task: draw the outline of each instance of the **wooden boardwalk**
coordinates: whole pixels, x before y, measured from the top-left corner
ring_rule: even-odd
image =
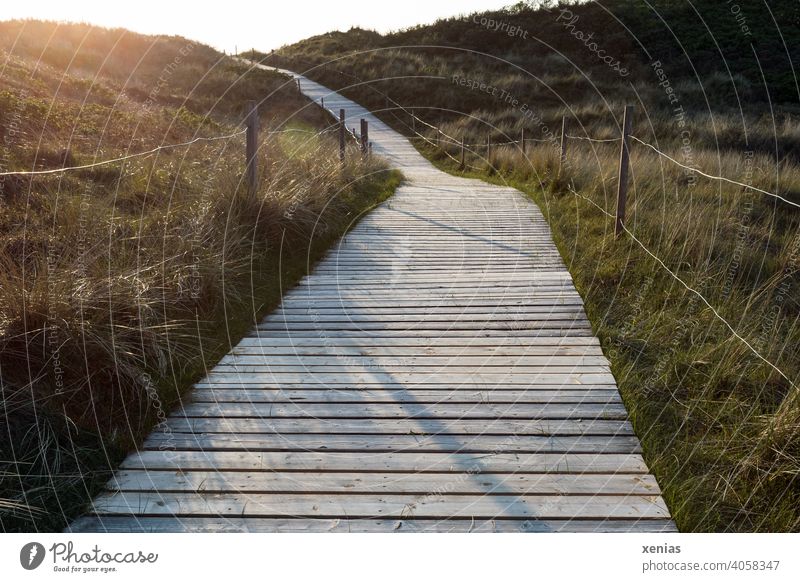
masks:
[[[141,451],[131,454],[86,515],[72,524],[72,531],[672,531],[674,524],[643,459],[613,377],[539,209],[515,190],[450,176],[435,169],[401,136],[357,105],[302,77],[302,90],[337,113],[345,107],[349,119],[368,118],[375,153],[389,158],[409,179],[393,198],[365,217],[312,273],[285,295],[283,303],[216,365],[169,418],[166,430],[149,435]]]

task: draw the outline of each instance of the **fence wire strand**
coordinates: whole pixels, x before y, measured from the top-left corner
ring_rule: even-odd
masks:
[[[223,136],[211,137],[199,137],[187,142],[176,144],[171,144],[157,147],[147,151],[84,165],[67,167],[48,170],[30,171],[16,171],[0,173],[0,176],[22,176],[45,175],[80,170],[89,169],[97,167],[126,161],[132,159],[149,156],[157,153],[166,150],[190,146],[196,143],[203,142],[210,142],[230,139],[245,134],[248,129],[244,129],[235,133]]]
[[[695,172],[707,178],[719,181],[723,181],[735,185],[761,193],[780,200],[794,207],[800,208],[800,204],[792,201],[778,194],[767,191],[748,184],[743,183],[724,177],[709,174],[698,169],[681,163],[658,149],[654,146],[632,135],[628,136],[636,142],[654,151],[659,155],[667,159],[680,167],[690,171]]]
[[[591,142],[596,143],[604,143],[617,142],[621,140],[619,137],[615,138],[611,138],[603,139],[593,138],[586,136],[565,135],[566,138],[571,139]]]
[[[793,381],[779,368],[765,357],[742,336],[736,331],[733,327],[701,293],[686,283],[664,263],[664,261],[657,256],[646,247],[623,223],[622,228],[631,238],[635,242],[679,283],[689,291],[694,294],[711,310],[715,317],[721,321],[739,341],[745,345],[756,357],[765,363],[775,371],[790,384],[793,389],[797,389]]]

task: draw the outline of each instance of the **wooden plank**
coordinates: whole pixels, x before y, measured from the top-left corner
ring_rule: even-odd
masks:
[[[369,297],[351,298],[340,296],[329,299],[316,300],[312,298],[300,296],[290,297],[285,296],[281,301],[281,308],[293,307],[313,311],[330,308],[337,309],[346,309],[351,308],[366,309],[372,307],[398,309],[433,308],[443,310],[449,309],[454,310],[483,308],[488,310],[505,308],[511,311],[515,308],[523,310],[527,307],[538,307],[542,310],[559,306],[582,306],[583,302],[579,295],[572,295],[548,298],[538,297],[520,297],[514,298],[505,296],[495,297],[475,297],[461,300],[432,297],[428,299],[414,299]]]
[[[530,393],[536,391],[557,391],[567,397],[582,391],[610,391],[618,392],[613,384],[529,384],[525,385],[503,384],[466,384],[431,383],[425,382],[419,384],[394,382],[390,383],[366,384],[360,382],[332,384],[324,385],[313,381],[313,376],[309,375],[310,381],[306,383],[281,384],[274,381],[264,382],[242,383],[240,378],[229,382],[218,382],[214,383],[200,382],[194,385],[195,393],[205,390],[222,391],[251,391],[276,390],[286,393],[294,391],[307,391],[346,392],[359,391],[380,394],[385,392],[398,393],[423,390],[443,394],[463,392],[467,394],[488,393],[493,395],[479,401],[491,401],[492,397],[505,402],[504,392],[513,391]]]
[[[453,252],[430,254],[423,248],[414,248],[403,244],[400,250],[377,252],[370,246],[371,251],[354,250],[350,253],[340,252],[330,255],[323,265],[328,269],[339,268],[340,263],[351,263],[357,265],[368,266],[378,261],[403,267],[412,267],[420,263],[434,263],[445,255],[456,260],[451,263],[437,263],[439,273],[429,274],[409,273],[411,281],[425,280],[433,278],[442,279],[445,272],[452,274],[454,281],[491,281],[504,283],[510,280],[521,281],[549,281],[553,284],[563,285],[572,281],[571,275],[557,262],[550,259],[542,261],[544,250],[531,257],[519,256],[516,252],[511,254],[486,253],[473,255],[464,253],[463,249],[459,249],[460,258],[454,256]],[[303,276],[302,281],[336,279],[336,274],[315,270]],[[487,268],[484,276],[476,276],[476,273],[462,269],[462,262],[476,262],[484,264]],[[373,280],[366,274],[358,274],[348,273],[346,268],[342,275],[347,278],[367,282]],[[521,267],[508,273],[509,269],[499,267],[504,263],[516,264]]]
[[[561,258],[555,250],[540,249],[528,256],[517,254],[484,253],[478,252],[468,253],[463,250],[433,253],[413,249],[409,251],[399,252],[354,249],[329,255],[328,259],[319,265],[320,270],[315,269],[314,273],[324,274],[338,271],[343,268],[362,268],[367,271],[370,266],[378,264],[385,267],[394,265],[411,270],[418,268],[426,269],[433,268],[437,271],[452,271],[457,266],[460,272],[470,272],[466,267],[472,267],[489,272],[500,272],[525,270],[534,273],[551,270],[564,267]],[[442,263],[445,259],[450,263]]]
[[[297,289],[299,293],[318,294],[343,292],[350,294],[389,294],[403,291],[406,296],[421,296],[435,292],[456,293],[472,295],[501,294],[508,291],[520,294],[532,293],[537,294],[546,293],[570,295],[574,293],[569,285],[549,284],[523,281],[519,282],[509,281],[505,283],[497,282],[435,282],[437,281],[407,283],[403,282],[403,277],[396,277],[394,282],[380,282],[360,284],[352,282],[310,282],[308,286],[298,285]]]
[[[242,347],[251,346],[272,346],[296,348],[311,347],[363,347],[397,347],[401,346],[420,347],[477,347],[489,349],[510,348],[523,348],[541,346],[568,347],[581,346],[599,346],[599,342],[595,336],[579,337],[556,337],[550,336],[525,338],[524,342],[517,338],[506,336],[488,338],[476,336],[456,337],[449,334],[444,337],[427,338],[411,336],[397,337],[374,336],[367,343],[361,338],[338,337],[334,338],[316,336],[300,338],[273,337],[266,334],[260,334],[256,331],[251,336],[243,338],[238,345]]]
[[[388,371],[405,371],[428,372],[432,369],[458,374],[469,373],[476,370],[495,373],[506,372],[511,366],[525,374],[538,373],[602,373],[610,371],[608,361],[601,357],[593,358],[573,357],[533,357],[519,356],[515,357],[457,356],[438,357],[434,356],[399,356],[389,357],[332,355],[328,356],[303,356],[293,357],[289,355],[278,356],[248,354],[225,356],[213,370],[221,372],[231,371],[276,372],[283,371],[290,372],[300,369],[308,373],[321,372],[347,372],[351,370],[363,371],[364,368]]]
[[[423,316],[447,315],[452,316],[494,315],[501,317],[513,316],[518,319],[534,314],[565,314],[572,316],[577,313],[583,313],[582,304],[545,304],[532,306],[516,305],[473,305],[437,304],[429,306],[398,306],[387,300],[383,302],[350,302],[342,300],[315,303],[309,302],[284,303],[274,314],[283,316],[312,315],[319,316],[347,314],[352,315],[358,314],[363,317],[388,315]]]
[[[554,329],[483,329],[478,326],[471,329],[419,329],[370,330],[354,329],[344,330],[328,329],[322,326],[290,330],[276,326],[275,329],[259,329],[256,333],[272,338],[310,339],[317,337],[329,337],[331,341],[336,341],[340,338],[359,338],[363,343],[367,337],[370,341],[374,338],[393,338],[442,339],[448,341],[457,338],[471,338],[479,335],[485,338],[512,338],[525,341],[535,338],[592,337],[591,327],[584,326],[567,329],[560,328]]]
[[[647,468],[639,454],[582,454],[552,453],[530,454],[512,453],[484,454],[412,452],[406,453],[298,452],[287,453],[208,451],[141,451],[126,458],[120,466],[124,469],[176,470],[314,471],[387,472],[486,473],[647,473]]]
[[[408,435],[308,435],[304,434],[286,435],[264,434],[257,435],[241,434],[180,434],[158,432],[150,435],[143,445],[143,450],[220,451],[246,450],[252,452],[290,451],[294,450],[344,452],[348,451],[373,452],[406,452],[413,451],[426,452],[479,453],[509,452],[530,453],[641,453],[637,437],[631,436],[517,436],[510,438],[506,436]]]
[[[343,357],[349,356],[368,357],[465,357],[470,358],[481,357],[486,360],[521,357],[603,357],[602,350],[597,346],[486,346],[476,347],[467,345],[463,346],[378,346],[366,344],[358,347],[334,344],[311,346],[283,345],[271,345],[268,341],[261,345],[238,345],[229,352],[229,356],[252,356],[275,357],[283,356],[306,357],[310,356]]]
[[[436,337],[447,333],[467,336],[479,332],[486,336],[519,334],[524,338],[527,334],[538,335],[565,335],[573,333],[591,334],[591,328],[588,322],[562,325],[559,321],[542,322],[474,323],[429,323],[423,322],[383,323],[313,322],[286,324],[276,323],[259,325],[259,332],[290,335],[295,334],[302,337],[315,333],[325,332],[332,336],[340,335],[346,337],[352,337],[366,334],[375,335],[386,335],[392,337],[400,337],[404,335],[429,336]]]
[[[346,375],[378,372],[388,374],[405,373],[412,368],[415,374],[444,375],[465,375],[485,372],[491,374],[508,373],[509,366],[488,364],[473,366],[449,366],[444,364],[430,365],[422,363],[413,366],[402,362],[379,364],[349,362],[345,359],[337,363],[318,365],[314,364],[304,365],[302,363],[288,364],[273,363],[260,361],[255,364],[240,363],[229,365],[221,362],[211,370],[212,374],[233,374],[268,373],[277,375],[282,374],[337,374]],[[589,365],[523,365],[514,366],[522,374],[527,376],[542,374],[569,374],[573,373],[588,374],[611,373],[608,365],[593,366]]]
[[[620,402],[607,404],[563,404],[557,403],[535,404],[518,403],[508,404],[496,404],[490,403],[468,404],[435,403],[431,404],[393,403],[363,404],[310,403],[189,403],[175,411],[174,416],[199,417],[222,417],[226,418],[245,417],[273,418],[288,417],[342,418],[482,418],[486,419],[501,418],[533,419],[542,418],[591,418],[622,419],[626,417],[624,405]]]
[[[530,287],[516,286],[484,288],[474,287],[416,287],[410,289],[398,284],[387,284],[374,288],[351,286],[321,286],[309,287],[304,291],[297,291],[288,293],[290,298],[302,297],[310,301],[321,300],[362,299],[369,298],[390,301],[399,294],[413,300],[420,300],[433,299],[440,297],[464,301],[468,300],[477,302],[486,297],[493,298],[514,299],[534,296],[538,298],[558,299],[579,297],[576,292],[570,290],[558,291],[552,288],[543,288],[537,289]]]
[[[514,374],[510,369],[506,374],[477,371],[470,374],[438,374],[405,372],[385,373],[376,372],[326,373],[309,374],[284,372],[266,373],[211,373],[202,381],[207,384],[226,383],[250,384],[255,383],[272,383],[276,385],[306,384],[311,383],[329,385],[358,383],[366,385],[381,384],[402,384],[406,385],[429,384],[495,385],[499,384],[518,385],[545,384],[553,385],[560,384],[583,385],[614,384],[613,376],[609,373],[574,373],[570,372],[558,373]]]
[[[478,274],[459,271],[433,274],[423,274],[405,273],[400,282],[404,285],[418,289],[431,285],[436,286],[477,288],[486,286],[503,288],[516,285],[552,287],[556,289],[569,288],[572,282],[567,274],[555,275],[545,271],[513,271],[509,273],[492,273]],[[396,275],[375,273],[371,275],[359,275],[340,271],[335,274],[328,275],[319,273],[304,277],[297,283],[301,286],[370,286],[380,288],[382,283],[390,282],[398,283]]]
[[[100,495],[92,504],[95,514],[166,515],[170,516],[197,515],[272,517],[336,517],[346,514],[351,518],[388,517],[403,518],[479,518],[483,519],[510,518],[561,519],[567,518],[600,519],[663,519],[670,516],[660,496],[586,496],[448,495],[365,495],[234,494],[119,492]]]
[[[423,273],[407,273],[407,277],[403,277],[403,281],[418,283],[438,282],[447,283],[493,283],[502,285],[512,282],[558,286],[562,287],[572,283],[572,278],[569,273],[561,269],[505,269],[500,272],[490,269],[483,273],[475,273],[461,269],[459,264],[458,268],[443,268],[440,272],[427,274]],[[306,275],[300,279],[300,283],[317,283],[324,282],[334,284],[345,282],[372,283],[383,278],[390,280],[390,276],[379,274],[375,275],[352,273],[347,269],[339,269],[339,273],[326,273],[315,269],[313,273]],[[413,256],[404,256],[392,258],[392,263],[401,267],[412,263]],[[369,264],[375,261],[370,260],[364,264]],[[332,262],[329,267],[336,264]]]
[[[198,471],[159,471],[125,470],[117,473],[108,486],[110,491],[143,491],[223,493],[227,491],[255,493],[332,493],[342,492],[384,494],[395,493],[425,495],[443,488],[442,493],[455,494],[590,495],[602,490],[604,495],[654,495],[660,492],[657,482],[651,475],[625,475],[603,474],[572,475],[556,474],[499,474],[485,473],[475,477],[448,479],[439,474],[391,473],[326,473],[322,472],[296,473],[269,472],[265,473]]]
[[[484,313],[460,313],[454,318],[454,314],[408,313],[381,313],[377,314],[351,313],[275,313],[267,317],[259,324],[259,328],[264,328],[269,323],[285,324],[291,327],[299,323],[319,323],[326,322],[366,324],[383,324],[404,322],[414,324],[434,322],[444,322],[449,324],[446,328],[451,329],[453,323],[471,323],[480,322],[505,323],[512,326],[517,327],[523,324],[536,322],[540,326],[545,326],[547,322],[559,322],[558,327],[562,327],[564,322],[574,322],[589,323],[584,314],[576,311],[549,311],[541,313],[526,313],[524,322],[522,322],[519,314],[490,312]]]
[[[218,365],[235,366],[301,366],[307,369],[317,366],[330,366],[376,367],[389,366],[411,368],[415,369],[420,366],[476,369],[517,366],[521,368],[537,368],[548,369],[565,367],[570,369],[581,368],[581,372],[588,368],[608,368],[608,360],[602,356],[585,356],[529,355],[521,354],[516,356],[472,355],[454,355],[440,356],[424,354],[418,355],[373,356],[336,354],[326,355],[290,355],[267,354],[262,351],[261,353],[233,353],[222,358]]]
[[[455,296],[490,297],[503,297],[508,296],[520,298],[529,297],[546,298],[577,297],[577,292],[569,281],[555,282],[541,282],[515,281],[449,283],[445,282],[416,282],[405,284],[399,273],[393,282],[386,281],[381,285],[362,285],[332,281],[328,283],[317,283],[296,287],[286,293],[289,297],[304,296],[312,298],[335,294],[337,296],[353,297],[398,295],[397,291],[402,288],[404,298],[410,299],[419,298],[431,298]]]
[[[377,533],[381,532],[408,533],[438,532],[445,533],[551,533],[559,532],[596,533],[637,532],[642,533],[672,533],[678,531],[670,519],[588,520],[565,519],[559,520],[525,519],[516,520],[504,519],[487,520],[459,519],[430,520],[412,519],[393,520],[389,519],[316,519],[217,517],[145,517],[93,516],[81,518],[72,524],[68,530],[73,533],[90,532],[129,533],[139,532],[164,533],[202,532],[207,533],[270,533],[283,532],[306,533]]]
[[[533,435],[604,435],[633,434],[632,427],[626,419],[570,419],[498,420],[450,419],[323,419],[311,418],[295,419],[291,418],[269,419],[235,418],[191,418],[171,416],[166,423],[167,430],[172,433],[273,433],[287,435],[299,433],[328,434],[409,434],[417,435],[438,434],[461,435],[514,435],[518,436]]]
[[[331,389],[244,389],[236,384],[223,389],[194,390],[185,401],[192,402],[241,402],[264,403],[276,402],[333,403],[368,403],[389,402],[436,403],[440,402],[457,403],[548,403],[552,402],[567,403],[616,403],[621,401],[618,391],[612,388],[598,389],[544,390],[417,390],[384,388],[347,390]]]

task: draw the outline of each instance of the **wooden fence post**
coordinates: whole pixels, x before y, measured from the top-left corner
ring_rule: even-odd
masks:
[[[441,135],[441,131],[437,126],[436,142],[436,146],[440,148],[441,148],[441,142],[442,140]]]
[[[634,107],[631,105],[627,105],[624,111],[619,168],[617,201],[615,227],[615,234],[618,238],[623,231],[625,216],[628,180],[629,158],[629,136],[631,132],[633,112]]]
[[[369,142],[368,133],[368,121],[362,118],[360,121],[361,127],[361,150],[363,155],[366,155],[368,152],[368,146]]]
[[[560,148],[559,171],[559,175],[561,175],[567,160],[567,128],[568,122],[566,116],[562,116],[562,127]]]
[[[321,97],[321,108],[324,109],[325,107],[324,101],[324,97]]]
[[[344,165],[345,161],[346,134],[345,115],[345,109],[341,107],[339,114],[339,154],[340,160]]]
[[[463,170],[465,169],[465,140],[463,136],[462,135],[461,142],[461,146],[460,165],[460,169]]]
[[[525,131],[524,126],[521,130],[520,139],[520,145],[523,156],[526,152],[525,135]]]
[[[302,93],[301,88],[300,81],[299,77],[297,78],[296,79],[296,86],[298,93]]]
[[[252,195],[256,192],[258,175],[257,168],[258,133],[258,127],[259,123],[257,102],[253,101],[248,101],[246,123],[247,128],[246,135],[246,177],[249,191]]]

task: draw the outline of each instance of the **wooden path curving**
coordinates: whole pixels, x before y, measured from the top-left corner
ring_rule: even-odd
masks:
[[[673,522],[644,461],[611,372],[539,209],[514,189],[453,177],[435,169],[402,137],[358,105],[301,76],[302,91],[335,112],[345,107],[348,119],[368,118],[375,153],[387,157],[408,179],[392,199],[366,216],[301,284],[287,293],[280,307],[266,318],[196,385],[187,402],[170,416],[167,430],[150,435],[141,450],[130,455],[87,514],[72,524],[72,531],[672,531]]]

